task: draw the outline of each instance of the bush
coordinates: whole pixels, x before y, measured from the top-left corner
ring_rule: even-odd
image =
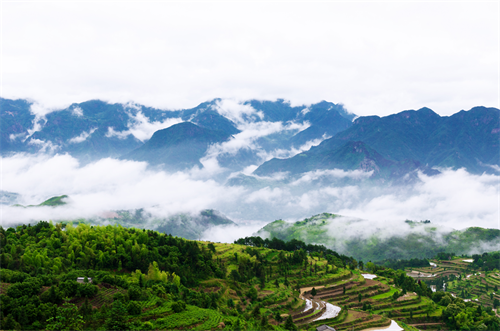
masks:
[[[141,306],[137,301],[130,301],[127,306],[127,310],[130,315],[139,315],[141,312],[142,311]]]
[[[126,301],[125,295],[122,293],[118,292],[113,295],[113,301],[122,301],[122,302]]]
[[[83,284],[78,284],[77,295],[79,297],[84,297],[89,298],[93,297],[97,294],[98,290],[98,287],[89,283],[85,283]]]
[[[185,310],[186,310],[186,306],[185,302],[181,301],[176,301],[178,302],[173,303],[171,307],[172,307],[172,309],[175,313],[179,313]]]
[[[7,290],[7,295],[13,298],[19,298],[25,295],[29,297],[34,295],[38,295],[42,286],[41,282],[35,278],[28,278],[21,283],[16,283],[10,286]]]
[[[141,290],[139,287],[135,286],[131,286],[128,290],[128,295],[130,300],[139,300],[141,296]]]
[[[79,283],[75,280],[68,280],[61,283],[60,288],[63,293],[63,296],[68,297],[72,297],[76,295],[78,289]]]
[[[258,297],[258,293],[256,289],[252,286],[248,292],[246,293],[247,297],[251,299],[253,301],[255,301]]]

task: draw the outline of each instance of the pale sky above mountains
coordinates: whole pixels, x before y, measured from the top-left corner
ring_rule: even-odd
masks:
[[[49,109],[97,98],[111,102],[135,102],[149,106],[168,109],[191,108],[202,102],[218,97],[239,100],[284,98],[295,104],[309,104],[324,100],[344,104],[349,111],[359,115],[386,115],[408,109],[431,108],[443,116],[479,105],[499,108],[499,2],[318,2],[312,3],[290,2],[57,2],[3,2],[2,6],[2,79],[0,95],[5,98],[30,98]]]

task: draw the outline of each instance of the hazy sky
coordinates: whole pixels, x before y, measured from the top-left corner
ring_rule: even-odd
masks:
[[[96,98],[112,102],[134,102],[161,108],[187,108],[217,97],[235,99],[288,99],[294,104],[307,104],[324,100],[345,104],[347,109],[359,115],[383,115],[427,106],[444,116],[479,105],[499,107],[499,2],[308,2],[89,2],[10,2],[2,1],[2,77],[1,96],[7,98],[32,98],[47,107],[59,107]]]

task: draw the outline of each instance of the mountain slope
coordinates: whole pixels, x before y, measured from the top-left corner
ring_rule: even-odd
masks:
[[[270,238],[274,237],[286,241],[295,239],[304,241],[309,244],[320,244],[343,253],[347,252],[355,258],[364,261],[379,261],[390,259],[430,258],[441,252],[447,251],[457,254],[473,254],[479,252],[493,251],[500,250],[500,230],[472,227],[461,231],[442,228],[429,222],[416,222],[408,221],[390,225],[390,228],[378,228],[376,224],[366,220],[348,218],[333,214],[323,213],[294,223],[290,223],[278,220],[268,224],[256,233],[258,236]],[[366,227],[371,229],[370,235],[366,235]]]
[[[255,173],[261,175],[267,175],[287,169],[298,169],[294,172],[301,172],[324,167],[323,160],[329,155],[336,153],[349,142],[362,142],[377,152],[388,161],[420,164],[432,167],[447,167],[456,168],[465,167],[469,172],[478,173],[492,170],[488,165],[500,165],[500,131],[499,110],[494,108],[477,107],[467,111],[462,111],[449,117],[441,117],[428,108],[423,108],[417,111],[407,111],[381,118],[377,116],[361,117],[357,119],[351,127],[322,142],[319,146],[312,148],[308,151],[289,159],[279,160],[273,159],[260,166]],[[343,169],[350,169],[345,165]]]
[[[141,141],[136,138],[131,134],[126,134],[122,136],[110,135],[110,128],[115,132],[127,131],[132,110],[126,109],[120,104],[110,104],[97,100],[93,100],[73,105],[65,109],[48,113],[45,117],[45,122],[38,131],[34,132],[27,140],[28,150],[37,153],[42,145],[47,144],[57,152],[67,152],[85,162],[96,160],[105,157],[116,157],[134,149],[141,145]],[[132,114],[136,114],[138,110],[134,110]]]
[[[25,146],[24,141],[29,135],[29,130],[32,130],[34,126],[35,115],[30,112],[31,103],[25,100],[12,100],[0,98],[0,153],[3,155],[10,152],[25,151]]]
[[[363,142],[359,141],[350,141],[339,148],[331,150],[325,150],[321,153],[303,152],[290,159],[273,159],[265,163],[255,170],[254,174],[263,176],[271,173],[280,172],[288,172],[292,174],[296,174],[323,169],[362,170],[368,172],[373,171],[371,178],[385,178],[396,179],[401,178],[419,169],[425,173],[434,174],[438,172],[422,165],[418,162],[407,160],[400,162],[391,161],[385,158],[376,151]]]
[[[234,222],[219,212],[211,209],[203,210],[198,213],[189,214],[183,213],[176,214],[165,218],[157,217],[141,209],[137,209],[139,210],[110,212],[104,219],[88,220],[93,224],[101,224],[103,220],[112,223],[120,224],[121,226],[132,227],[143,226],[167,234],[174,236],[192,240],[196,240],[202,238],[204,232],[209,229],[214,227],[221,226],[236,225]]]
[[[150,140],[137,149],[123,156],[122,159],[126,159],[140,161],[146,161],[153,165],[163,164],[167,168],[171,170],[179,170],[196,166],[203,167],[199,161],[203,156],[210,145],[228,140],[231,135],[227,132],[206,129],[189,122],[183,122],[162,130],[155,132]]]

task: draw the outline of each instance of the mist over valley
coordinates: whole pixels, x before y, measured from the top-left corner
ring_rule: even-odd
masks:
[[[500,164],[499,145],[499,109],[479,107],[442,117],[429,109],[409,110],[383,117],[373,116],[359,117],[345,109],[343,105],[323,101],[312,105],[294,106],[284,100],[271,101],[215,99],[189,109],[171,111],[151,108],[136,104],[111,104],[96,100],[71,105],[65,109],[47,110],[30,101],[1,99],[3,184],[2,199],[3,227],[42,220],[74,221],[144,227],[187,238],[227,242],[255,234],[267,237],[263,227],[276,220],[283,220],[287,226],[325,212],[340,215],[321,235],[301,235],[296,237],[310,243],[320,243],[344,253],[352,252],[355,242],[365,244],[374,238],[383,242],[414,235],[415,229],[408,226],[405,220],[431,220],[434,227],[431,240],[436,251],[447,245],[444,238],[455,230],[465,231],[468,227],[498,228],[497,196]],[[48,198],[65,194],[64,205],[27,208],[12,205],[36,205]],[[499,250],[497,233],[495,240],[476,243],[486,250]],[[219,214],[219,219],[202,216],[207,210]],[[473,247],[464,245],[461,251],[472,251]],[[390,255],[408,258],[404,253]],[[359,257],[369,257],[365,251]]]

